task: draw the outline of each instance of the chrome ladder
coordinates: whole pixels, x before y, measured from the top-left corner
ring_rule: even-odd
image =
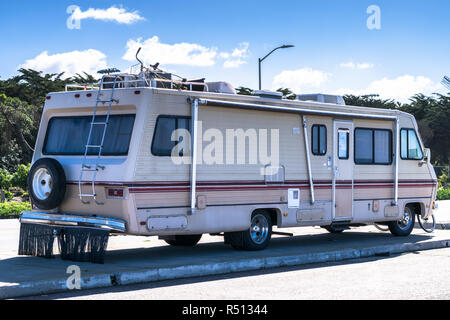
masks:
[[[119,101],[114,99],[114,95],[117,81],[120,75],[114,77],[113,85],[111,91],[110,99],[102,99],[103,94],[102,91],[105,78],[110,76],[105,74],[101,79],[91,123],[88,138],[85,147],[85,151],[83,159],[78,183],[79,189],[79,198],[83,204],[90,204],[90,201],[85,201],[86,198],[93,198],[97,205],[103,205],[103,203],[97,201],[97,194],[95,190],[95,184],[98,172],[106,168],[100,164],[107,130],[111,112],[112,104]],[[94,128],[99,126],[104,128],[100,145],[94,145],[92,141],[93,132]],[[99,104],[108,104],[108,108],[105,121],[97,121],[98,116],[97,115]],[[82,193],[83,185],[87,183],[83,180],[88,173],[92,174],[92,179],[89,184],[92,186],[92,193]],[[91,149],[98,150],[97,157],[94,165],[88,163],[89,152]]]

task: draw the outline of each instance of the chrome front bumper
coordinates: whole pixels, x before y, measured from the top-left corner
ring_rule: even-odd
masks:
[[[72,215],[54,214],[42,212],[35,212],[31,211],[29,212],[22,212],[20,219],[21,224],[22,223],[39,224],[61,226],[72,226],[89,227],[124,233],[126,230],[126,222],[122,220],[114,219],[110,218],[94,217],[78,216]]]

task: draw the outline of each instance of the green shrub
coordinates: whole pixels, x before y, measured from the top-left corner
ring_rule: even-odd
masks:
[[[11,181],[12,177],[6,169],[0,168],[0,189],[7,190],[11,187]]]
[[[447,189],[449,185],[450,180],[449,179],[448,175],[445,173],[443,173],[438,179],[439,184],[439,188],[443,189]]]
[[[30,203],[24,202],[8,202],[4,203],[0,203],[0,218],[5,218],[9,217],[18,218],[20,215],[22,211],[30,211],[31,207]]]
[[[14,196],[12,192],[8,191],[5,191],[5,200],[10,201],[8,200],[12,200]]]
[[[437,195],[437,200],[450,200],[450,189],[440,189],[442,190],[438,190]]]
[[[17,168],[15,172],[11,177],[11,186],[20,188],[24,190],[28,189],[27,188],[27,177],[31,167],[31,164],[26,165],[20,164]]]

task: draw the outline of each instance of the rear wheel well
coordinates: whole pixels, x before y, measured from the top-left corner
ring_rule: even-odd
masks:
[[[422,205],[423,204],[415,202],[417,203],[409,203],[404,206],[409,208],[414,211],[412,212],[415,214],[421,214],[422,216],[423,210]]]
[[[261,212],[265,212],[269,213],[270,216],[272,221],[272,225],[274,226],[278,226],[279,216],[281,214],[279,210],[278,209],[270,208],[266,208],[262,209],[258,209],[252,212],[252,216],[256,213]]]

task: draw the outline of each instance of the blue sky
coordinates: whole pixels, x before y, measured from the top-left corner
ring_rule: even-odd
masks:
[[[70,74],[84,70],[92,72],[107,66],[125,70],[133,63],[132,56],[137,47],[143,46],[143,57],[148,63],[162,62],[162,67],[190,78],[205,77],[210,81],[225,80],[236,86],[258,87],[257,59],[275,47],[284,44],[294,44],[296,48],[277,51],[263,63],[263,88],[274,89],[280,86],[293,88],[297,93],[319,92],[364,94],[377,93],[385,97],[406,101],[411,94],[419,93],[446,92],[440,83],[444,74],[450,74],[450,4],[449,0],[413,1],[398,0],[382,1],[349,0],[337,1],[285,1],[246,0],[210,1],[197,0],[185,1],[80,1],[50,0],[32,1],[17,0],[13,1],[0,1],[0,27],[3,32],[3,48],[0,52],[0,75],[2,79],[15,75],[20,66],[32,67],[47,72],[66,71]],[[370,5],[378,6],[381,13],[381,29],[369,30],[367,20],[373,15],[366,12]],[[69,29],[66,22],[70,16],[66,9],[71,5],[79,6],[80,29]],[[117,10],[106,12],[102,11],[114,6]]]

